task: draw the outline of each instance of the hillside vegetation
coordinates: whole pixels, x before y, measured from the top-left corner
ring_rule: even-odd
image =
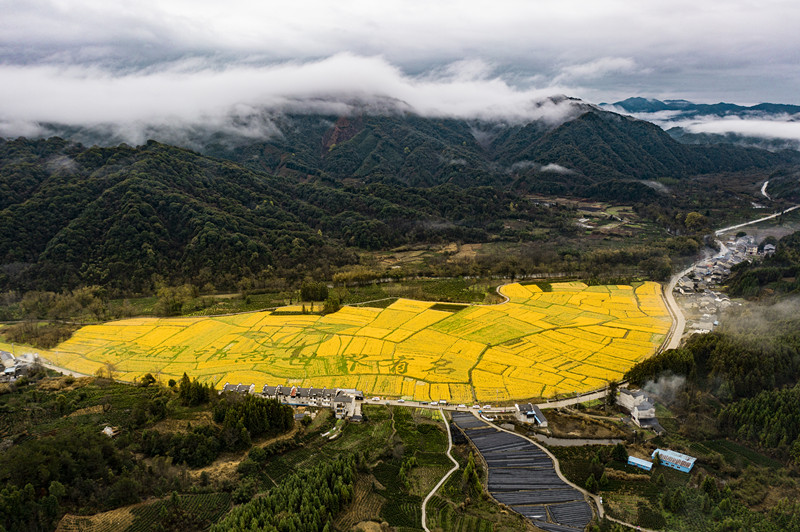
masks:
[[[153,293],[161,286],[189,283],[206,291],[241,288],[240,283],[263,287],[273,278],[293,286],[307,277],[329,280],[341,267],[364,263],[363,253],[406,246],[482,242],[552,242],[548,264],[580,255],[580,247],[600,245],[582,237],[575,210],[563,201],[548,201],[553,194],[633,205],[637,214],[669,234],[647,236],[650,244],[668,237],[693,238],[695,250],[710,215],[725,217],[752,206],[746,194],[757,192],[751,182],[774,171],[790,177],[800,160],[798,152],[775,153],[729,146],[689,146],[678,143],[653,124],[593,109],[558,126],[535,122],[525,125],[405,116],[355,116],[283,115],[271,117],[281,133],[258,140],[216,136],[199,144],[202,153],[150,141],[142,146],[88,147],[56,137],[46,140],[0,140],[0,289],[60,291],[97,284],[116,296]],[[495,259],[491,274],[510,274],[522,253]],[[662,248],[635,262],[653,258],[656,262],[677,251]],[[686,215],[700,210],[691,223]]]

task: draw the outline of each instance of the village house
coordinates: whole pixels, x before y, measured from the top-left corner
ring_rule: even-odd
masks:
[[[655,460],[656,455],[662,465],[687,473],[691,471],[696,460],[696,458],[670,450],[657,449],[652,453],[651,458]]]
[[[223,387],[222,392],[232,392],[236,393],[245,394],[252,393],[255,387],[255,384],[245,385],[240,383],[236,385],[231,384],[226,382]]]
[[[634,423],[641,428],[649,428],[660,434],[664,432],[663,428],[658,422],[656,417],[654,404],[649,398],[645,392],[641,390],[631,390],[623,388],[618,391],[617,402],[621,407],[629,412]]]
[[[515,404],[516,409],[515,416],[518,421],[526,423],[533,423],[542,428],[546,428],[548,424],[547,420],[538,406],[531,403],[521,405]]]

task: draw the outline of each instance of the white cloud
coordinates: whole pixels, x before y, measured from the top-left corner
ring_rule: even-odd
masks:
[[[631,58],[623,57],[603,57],[590,62],[564,67],[559,75],[554,78],[555,83],[567,82],[575,80],[589,80],[599,78],[610,74],[635,72],[638,68],[635,61]]]
[[[63,83],[64,91],[87,90],[91,96],[76,95],[78,111],[86,110],[83,100],[99,100],[98,110],[116,94],[129,94],[130,115],[151,113],[183,116],[196,111],[199,98],[169,96],[190,78],[198,81],[197,93],[211,96],[216,89],[222,107],[231,101],[258,102],[266,96],[284,95],[297,86],[300,93],[332,93],[355,89],[357,94],[386,94],[409,101],[414,106],[428,110],[432,101],[446,114],[477,106],[476,100],[491,92],[485,112],[522,105],[530,93],[564,93],[591,101],[613,101],[634,95],[685,97],[697,101],[719,101],[800,103],[796,50],[800,49],[800,2],[785,0],[702,2],[686,0],[649,0],[641,3],[624,0],[483,0],[381,0],[305,0],[298,2],[262,2],[239,0],[0,0],[0,63],[3,82],[24,81],[30,95],[17,101],[35,117],[54,106],[40,98],[60,99],[32,85],[35,80]],[[335,70],[346,58],[372,58],[376,70]],[[137,95],[147,95],[160,88],[165,93],[162,106]],[[452,102],[441,95],[442,88],[455,90]],[[114,107],[104,109],[109,117],[124,114]],[[389,76],[395,79],[389,88],[380,86]],[[277,77],[282,70],[288,73],[288,83]],[[312,86],[300,85],[304,72]],[[208,111],[209,98],[204,98],[201,110]],[[324,65],[332,66],[323,77]]]
[[[420,76],[409,76],[382,58],[340,54],[330,58],[306,63],[289,62],[264,66],[241,64],[218,68],[193,60],[122,74],[94,67],[21,66],[0,65],[0,118],[6,122],[6,132],[16,124],[23,130],[29,122],[52,122],[71,125],[91,125],[116,124],[126,128],[163,127],[170,124],[224,123],[230,127],[239,127],[246,136],[248,126],[236,126],[231,117],[248,124],[264,109],[286,109],[296,112],[316,112],[347,113],[352,105],[367,106],[371,112],[412,112],[437,116],[502,118],[508,120],[544,120],[556,124],[581,112],[582,104],[562,97],[552,99],[553,89],[520,89],[491,74],[490,67],[464,63]],[[256,124],[254,131],[263,132],[265,124]]]
[[[572,170],[562,166],[555,163],[551,163],[543,166],[539,171],[546,172],[552,172],[562,174],[571,174],[576,173]]]
[[[707,120],[692,121],[682,126],[692,133],[705,133],[718,134],[733,133],[741,135],[763,138],[774,138],[800,141],[800,122],[762,119],[745,119],[734,117],[721,119],[704,117]]]
[[[549,172],[561,174],[574,174],[575,171],[555,163],[551,163],[544,165],[528,160],[524,160],[513,163],[506,172],[511,173],[522,170],[534,169],[539,172]]]

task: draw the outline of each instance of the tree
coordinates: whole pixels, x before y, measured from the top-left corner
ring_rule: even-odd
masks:
[[[672,496],[671,503],[670,501],[671,510],[676,513],[682,512],[685,508],[685,497],[682,490],[679,488],[675,490]]]
[[[703,492],[707,495],[712,502],[715,502],[719,497],[719,491],[715,480],[711,475],[707,475],[701,484],[701,488]]]
[[[328,288],[326,284],[321,282],[306,282],[301,285],[301,299],[308,301],[325,301],[328,297]]]
[[[585,487],[589,492],[593,493],[597,493],[598,489],[599,488],[598,483],[594,476],[595,475],[590,475],[587,479],[586,484],[585,482]]]
[[[335,312],[340,309],[340,304],[339,299],[334,296],[329,296],[325,301],[323,307],[323,314],[327,314]]]
[[[616,398],[619,386],[619,383],[616,381],[610,381],[608,384],[607,394],[605,400],[607,406],[614,406],[616,402]]]
[[[197,288],[190,284],[185,284],[179,287],[162,286],[158,289],[157,294],[158,299],[153,309],[154,313],[164,316],[174,316],[180,314],[185,304],[198,295]]]
[[[694,212],[688,212],[684,220],[684,224],[689,231],[696,232],[701,231],[707,227],[708,223],[707,218],[700,213],[692,211]]]
[[[618,462],[627,463],[629,455],[625,447],[622,443],[617,443],[612,450],[612,458]]]

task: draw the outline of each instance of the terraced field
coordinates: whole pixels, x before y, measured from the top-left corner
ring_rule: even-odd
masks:
[[[534,285],[509,284],[501,289],[510,300],[500,305],[455,307],[400,298],[386,308],[346,307],[329,315],[289,314],[285,311],[248,313],[233,316],[165,319],[138,318],[84,327],[46,356],[61,366],[87,374],[110,368],[117,379],[132,380],[148,371],[164,379],[181,377],[184,372],[221,387],[224,383],[287,384],[321,387],[354,387],[371,394],[428,400],[446,399],[452,402],[487,401],[549,397],[559,393],[580,392],[602,387],[609,379],[618,379],[634,363],[653,354],[671,325],[658,284],[649,282],[636,286],[591,286],[574,282],[552,284],[552,291],[544,292]]]
[[[453,421],[474,444],[483,457],[488,467],[488,490],[493,498],[528,518],[538,527],[549,532],[574,532],[585,529],[593,517],[592,510],[581,492],[567,484],[558,477],[552,459],[537,446],[522,437],[501,431],[483,422],[470,413],[454,412]]]

